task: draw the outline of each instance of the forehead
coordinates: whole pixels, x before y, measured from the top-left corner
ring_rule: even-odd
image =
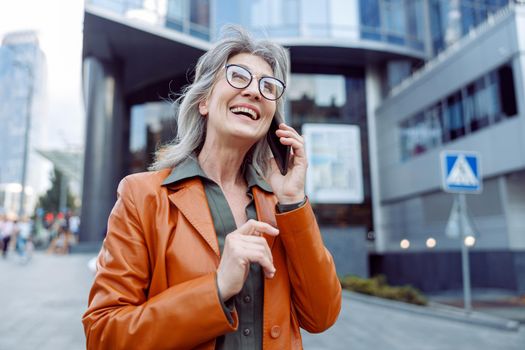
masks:
[[[227,64],[237,64],[245,67],[249,69],[253,74],[260,75],[272,75],[274,74],[273,70],[269,64],[265,60],[259,56],[248,53],[241,53],[233,56],[228,59]]]

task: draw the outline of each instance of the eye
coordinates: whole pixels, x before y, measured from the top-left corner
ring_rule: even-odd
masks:
[[[237,72],[233,72],[232,77],[233,79],[241,81],[245,81],[248,80],[247,76],[242,74],[242,73]]]
[[[271,82],[266,80],[264,81],[263,82],[263,88],[264,92],[271,93],[271,94],[275,93],[276,89],[276,85]]]
[[[250,80],[251,77],[249,73],[239,67],[232,66],[229,70],[229,74],[228,74],[230,82],[238,84],[247,84]]]

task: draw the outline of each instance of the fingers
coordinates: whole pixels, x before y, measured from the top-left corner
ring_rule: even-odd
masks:
[[[273,256],[269,247],[266,240],[262,237],[249,236],[245,236],[241,235],[239,239],[242,240],[246,249],[251,249],[255,251],[258,251],[262,253],[267,255],[272,263],[273,263]]]
[[[291,146],[293,151],[294,155],[305,159],[306,155],[304,149],[304,138],[294,129],[290,127],[283,123],[280,125],[280,129],[276,130],[276,135],[279,137],[282,144]]]
[[[279,234],[279,230],[267,223],[251,219],[249,220],[238,229],[227,236],[226,239],[230,241],[231,246],[235,248],[237,255],[252,262],[260,264],[263,269],[266,276],[271,278],[275,273],[275,268],[273,264],[273,257],[271,251],[265,238],[260,236],[264,233],[272,236],[276,236]]]
[[[266,277],[271,278],[275,275],[276,270],[273,264],[273,257],[266,240],[262,237],[248,235],[234,234],[233,233],[226,236],[225,247],[228,246],[228,252],[226,255],[226,248],[223,258],[227,255],[235,258],[233,259],[248,269],[249,263],[257,263],[261,266]]]
[[[271,251],[265,238],[260,236],[264,233],[275,237],[280,231],[267,223],[251,219],[239,228],[226,236],[223,253],[219,265],[217,272],[217,282],[219,294],[222,300],[226,300],[240,291],[248,274],[250,263],[258,263],[261,267],[266,278],[273,278],[276,272]]]
[[[264,222],[251,219],[244,224],[233,233],[244,235],[259,236],[263,233],[273,236],[277,236],[279,233],[278,229]]]

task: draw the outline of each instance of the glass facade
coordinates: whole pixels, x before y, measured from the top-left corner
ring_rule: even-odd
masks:
[[[255,0],[251,1],[231,0],[168,0],[156,1],[134,0],[87,0],[88,3],[121,14],[125,17],[143,20],[155,25],[163,26],[208,41],[213,40],[225,23],[238,23],[256,33],[273,38],[334,38],[377,41],[408,48],[425,53],[427,45],[432,47],[434,56],[484,21],[490,15],[508,4],[512,0],[316,0]],[[430,30],[431,42],[426,43],[426,27]],[[425,10],[427,1],[429,14],[426,16]],[[425,23],[428,17],[431,23]]]
[[[313,204],[319,224],[326,226],[347,226],[352,225],[365,227],[369,230],[372,229],[371,214],[370,180],[366,114],[366,103],[364,75],[358,74],[311,74],[294,73],[291,77],[288,93],[287,102],[288,113],[286,114],[288,123],[297,130],[301,130],[304,123],[350,124],[359,126],[361,133],[362,165],[363,169],[364,202],[360,204]]]
[[[488,126],[516,115],[517,109],[513,75],[511,66],[506,64],[471,82],[442,100],[400,123],[401,160],[406,160],[434,148],[443,143],[449,142],[475,132]]]
[[[121,15],[125,18],[141,21],[157,26],[162,26],[208,41],[211,39],[210,21],[210,0],[163,0],[159,1],[137,0],[86,0],[87,3],[98,7]]]
[[[44,146],[47,132],[46,126],[45,99],[45,58],[39,47],[38,39],[36,33],[30,32],[14,32],[6,35],[0,47],[0,165],[0,184],[6,188],[15,183],[19,194],[22,181],[26,131],[29,127],[28,141],[28,160],[25,179],[26,191],[34,192],[43,190],[47,182],[45,174],[47,170],[46,163],[33,149]],[[3,204],[0,201],[0,212],[5,211],[17,213],[20,201],[16,199],[10,208],[2,208]],[[26,198],[25,208],[28,212],[34,203],[35,198]]]
[[[167,0],[167,6],[165,16],[165,27],[208,41],[211,39],[210,25],[210,0]],[[161,15],[164,11],[164,8],[159,8],[158,10]]]
[[[513,0],[451,0],[447,1],[439,0],[429,0],[430,21],[430,25],[432,37],[432,44],[434,55],[442,51],[456,40],[468,33],[471,29],[477,26],[486,20],[489,15],[497,11]]]
[[[151,102],[146,104],[136,105],[131,108],[131,113],[129,133],[129,148],[127,166],[129,173],[133,173],[145,171],[152,164],[155,151],[160,146],[173,140],[177,131],[176,126],[174,105],[167,102]]]
[[[360,27],[361,37],[368,40],[382,41],[387,43],[405,46],[418,50],[424,50],[424,23],[423,0],[359,0]]]

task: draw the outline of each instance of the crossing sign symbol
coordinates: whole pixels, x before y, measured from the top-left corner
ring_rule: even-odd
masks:
[[[480,158],[477,154],[472,152],[450,151],[443,151],[441,154],[443,188],[445,192],[460,193],[480,193],[482,190],[482,182],[480,174]]]

